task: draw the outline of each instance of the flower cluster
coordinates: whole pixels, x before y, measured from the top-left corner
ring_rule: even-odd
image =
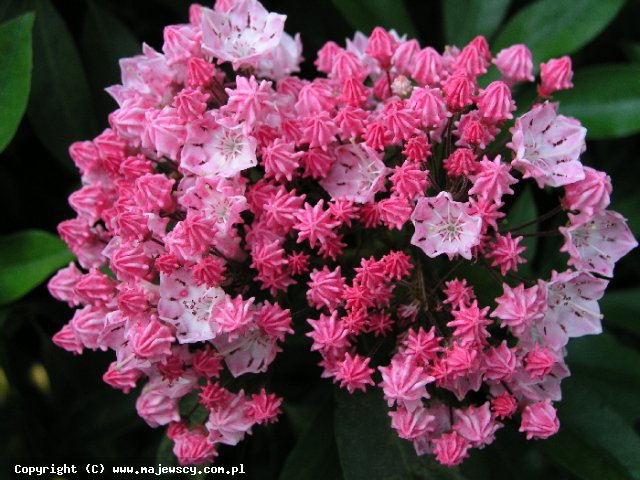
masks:
[[[79,309],[53,340],[60,347],[80,354],[85,348],[115,351],[116,359],[104,375],[105,382],[126,392],[145,381],[137,403],[138,414],[152,426],[165,425],[181,463],[212,462],[218,444],[236,445],[255,425],[275,421],[282,400],[264,389],[264,381],[254,374],[250,393],[233,389],[237,377],[265,372],[293,328],[309,337],[325,376],[350,392],[380,387],[390,409],[390,423],[400,437],[412,441],[418,454],[431,453],[444,465],[456,465],[470,450],[490,444],[506,419],[515,419],[528,438],[547,438],[560,427],[553,404],[561,398],[560,381],[570,374],[563,360],[569,338],[601,332],[599,304],[616,261],[637,245],[622,216],[607,209],[612,186],[607,175],[580,163],[587,131],[577,120],[563,116],[548,98],[556,91],[572,87],[570,58],[553,59],[541,65],[537,101],[516,118],[513,94],[522,83],[535,81],[531,54],[525,45],[512,45],[493,56],[485,39],[479,36],[463,48],[449,47],[442,53],[378,27],[368,37],[359,32],[342,47],[331,41],[321,48],[314,63],[321,75],[311,81],[295,77],[301,58],[301,41],[283,32],[285,16],[266,11],[257,0],[218,0],[213,9],[192,5],[188,24],[165,27],[162,53],[145,45],[141,56],[121,60],[122,84],[107,89],[120,106],[109,117],[110,127],[92,141],[74,143],[69,151],[82,175],[82,187],[69,198],[78,218],[61,222],[59,232],[78,259],[49,281],[51,295]],[[506,226],[504,218],[523,187],[555,190],[560,203],[539,221],[559,220],[548,234],[563,237],[567,269],[539,279],[527,279],[517,272],[527,257],[520,226]],[[492,301],[485,300],[467,279],[453,276],[463,265],[478,266],[503,293]],[[499,70],[502,79],[480,86],[491,63]],[[190,413],[179,407],[195,398]],[[291,314],[302,300],[307,306]]]

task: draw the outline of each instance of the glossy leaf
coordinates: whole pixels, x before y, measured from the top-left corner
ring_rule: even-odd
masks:
[[[517,43],[524,43],[531,49],[535,63],[546,61],[551,58],[569,54],[578,50],[599,34],[613,19],[618,13],[624,4],[624,0],[540,0],[520,10],[507,24],[499,34],[492,49],[497,52],[501,49]]]
[[[418,37],[417,31],[412,21],[408,11],[402,0],[332,0],[332,2],[354,29],[361,31],[368,36],[374,27],[381,26],[390,29],[395,29],[400,35],[406,34],[410,37]]]
[[[0,112],[0,152],[6,147],[15,134],[25,112],[31,84],[32,56],[32,29],[34,17],[33,13],[29,13],[0,25]]]
[[[302,478],[310,480],[336,480],[342,478],[334,435],[333,420],[333,401],[327,401],[316,414],[312,420],[301,434],[297,442],[287,458],[279,478],[281,480],[296,480]]]
[[[640,132],[640,65],[622,64],[618,65],[598,66],[576,72],[573,79],[574,89],[560,92],[554,96],[560,103],[561,112],[565,115],[579,119],[588,130],[587,139],[593,139],[618,138]]]
[[[339,456],[345,480],[390,480],[394,479],[401,480],[413,478],[428,478],[434,480],[446,479],[450,480],[462,478],[456,469],[439,466],[431,457],[426,456],[418,457],[410,442],[400,439],[395,431],[390,426],[389,410],[379,390],[349,394],[343,390],[336,390],[337,406],[334,417],[334,425]]]
[[[444,20],[445,36],[448,43],[462,47],[478,35],[483,35],[488,38],[492,36],[503,20],[511,2],[510,0],[443,0],[442,4]]]
[[[6,304],[20,298],[38,285],[59,268],[71,261],[73,257],[62,240],[49,233],[36,230],[30,230],[0,237],[0,304]]]
[[[627,480],[632,478],[615,460],[601,450],[586,443],[580,435],[569,429],[564,429],[554,436],[540,443],[541,449],[554,460],[568,470],[583,480],[600,480],[605,478],[609,480]]]
[[[34,63],[32,89],[28,110],[28,115],[36,134],[48,150],[63,164],[71,167],[72,163],[68,155],[68,146],[75,141],[88,139],[96,133],[94,126],[95,122],[93,108],[87,81],[79,55],[70,33],[61,16],[48,0],[35,0],[36,10],[36,20],[34,26]]]
[[[119,59],[132,56],[141,53],[141,44],[123,23],[116,17],[93,1],[88,1],[83,28],[82,55],[87,67],[87,72],[94,95],[99,118],[106,124],[106,115],[117,107],[116,103],[104,89],[109,86],[120,82],[120,76]]]
[[[601,463],[608,462],[608,471],[620,473],[625,472],[628,478],[638,478],[640,474],[640,438],[629,423],[608,404],[598,392],[574,376],[563,383],[563,399],[558,405],[558,413],[564,431],[570,431],[572,435],[581,438],[591,449],[591,456],[598,455]],[[605,473],[601,478],[614,478]],[[573,463],[574,460],[566,463]]]

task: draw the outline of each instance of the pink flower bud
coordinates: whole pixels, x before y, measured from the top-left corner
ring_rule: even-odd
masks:
[[[540,65],[540,69],[541,83],[538,88],[538,92],[541,97],[546,98],[555,92],[561,90],[573,88],[572,79],[573,75],[571,57],[565,56],[557,59],[552,59],[547,62]]]
[[[556,416],[556,411],[551,404],[549,399],[532,404],[525,407],[522,413],[522,421],[519,431],[526,433],[527,439],[538,438],[547,438],[557,433],[559,426],[559,422]]]
[[[375,27],[370,36],[368,42],[365,52],[366,53],[377,60],[383,70],[387,70],[390,68],[391,60],[397,46],[397,42],[388,31],[381,27]]]
[[[526,81],[530,82],[534,81],[532,57],[530,50],[523,44],[517,44],[504,49],[499,52],[493,61],[501,73],[504,81],[509,85]]]
[[[496,123],[513,118],[511,112],[516,109],[515,103],[512,98],[510,89],[503,81],[496,81],[491,83],[484,89],[480,92],[476,103],[481,113],[483,119],[491,123]]]

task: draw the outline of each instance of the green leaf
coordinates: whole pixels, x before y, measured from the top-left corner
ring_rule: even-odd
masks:
[[[32,39],[31,35],[34,17],[34,13],[29,13],[0,25],[0,112],[0,152],[7,146],[15,134],[25,112],[31,84],[32,56]]]
[[[574,376],[563,383],[563,400],[558,405],[558,413],[562,426],[562,431],[569,431],[573,437],[578,437],[591,448],[590,456],[598,456],[600,465],[608,464],[607,472],[615,472],[621,478],[625,478],[622,472],[626,472],[628,478],[638,478],[640,474],[640,439],[631,426],[605,401],[600,393]],[[611,478],[608,473],[601,476],[592,478]],[[567,464],[573,463],[568,460]],[[555,447],[558,453],[559,448]]]
[[[531,49],[535,63],[546,61],[551,58],[569,54],[576,51],[598,35],[616,16],[624,4],[624,0],[539,0],[534,3],[520,10],[507,24],[499,34],[494,46],[496,52],[504,48],[517,43],[524,43]]]
[[[28,110],[28,116],[38,137],[49,151],[63,164],[71,168],[72,164],[68,155],[68,147],[72,142],[90,138],[96,133],[94,126],[94,113],[88,85],[79,55],[70,33],[61,16],[48,0],[35,0],[36,10],[36,19],[34,27],[34,63],[32,89]]]
[[[618,65],[598,66],[576,72],[573,79],[574,89],[560,92],[554,96],[560,103],[560,111],[565,115],[579,119],[588,130],[587,137],[591,139],[617,138],[640,132],[640,65],[620,64]]]
[[[558,434],[540,443],[541,450],[562,466],[583,480],[627,480],[631,478],[625,470],[612,458],[600,449],[593,447],[584,441],[582,437],[572,430],[563,428]]]
[[[462,47],[478,35],[483,35],[488,38],[492,36],[503,20],[510,5],[510,0],[443,0],[442,4],[444,20],[445,38],[448,43]]]
[[[72,260],[73,256],[62,241],[58,237],[46,232],[35,230],[29,230],[0,237],[0,305],[9,303],[18,299],[40,284],[52,273]]]
[[[626,382],[632,384],[640,382],[640,371],[637,367],[640,363],[640,356],[639,352],[620,343],[613,335],[606,332],[596,336],[589,336],[573,339],[568,346],[568,361],[570,366],[580,365],[595,372],[602,371],[612,377],[624,378]]]
[[[418,457],[410,442],[400,439],[395,431],[390,426],[389,410],[379,390],[349,394],[343,390],[336,390],[337,406],[334,417],[334,425],[339,456],[345,480],[404,480],[414,478],[427,478],[433,480],[445,479],[450,480],[462,478],[456,468],[447,468],[440,466],[429,456]]]
[[[604,318],[605,325],[611,325],[615,327],[621,328],[640,336],[640,318],[637,316],[640,311],[640,288],[635,289],[617,290],[607,292],[603,298],[599,301]]]
[[[538,218],[538,213],[534,197],[530,187],[526,186],[520,193],[503,222],[505,225],[504,229],[507,230],[524,225]],[[531,273],[531,265],[535,258],[538,245],[538,238],[534,237],[524,237],[520,244],[528,249],[520,255],[527,260],[527,263],[519,266],[519,269],[527,273]],[[515,237],[527,233],[535,233],[538,229],[538,224],[534,224],[511,233]]]
[[[162,438],[158,446],[156,453],[156,462],[163,465],[172,466],[176,466],[178,463],[177,459],[173,453],[173,441],[165,435]]]
[[[84,21],[81,47],[84,60],[87,66],[87,72],[94,95],[100,119],[106,123],[107,114],[116,108],[116,104],[109,94],[104,91],[106,87],[120,82],[120,76],[119,59],[139,54],[141,50],[141,44],[123,23],[108,11],[100,7],[93,1],[88,1],[86,15]]]
[[[306,480],[333,480],[342,478],[334,435],[333,420],[333,401],[327,401],[316,414],[313,419],[302,433],[286,460],[279,478],[281,480],[296,480],[302,478]]]
[[[336,7],[353,27],[367,35],[377,26],[381,26],[387,29],[395,29],[400,35],[406,34],[410,37],[418,37],[417,29],[415,28],[405,4],[400,0],[331,0]]]

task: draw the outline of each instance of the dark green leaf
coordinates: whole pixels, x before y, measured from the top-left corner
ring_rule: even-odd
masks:
[[[510,0],[443,0],[442,5],[444,18],[445,36],[448,43],[462,47],[478,35],[483,35],[489,39],[504,19],[510,4]]]
[[[439,466],[430,456],[417,457],[411,443],[400,439],[395,431],[390,426],[389,410],[379,390],[349,394],[343,390],[337,390],[337,407],[334,417],[334,425],[339,456],[345,480],[405,480],[415,478],[426,478],[434,480],[445,479],[450,480],[462,478],[456,469]]]
[[[627,330],[640,336],[640,319],[638,318],[640,310],[640,289],[628,289],[626,290],[615,290],[607,293],[600,302],[601,311],[604,315],[604,319],[605,325],[609,325]]]
[[[624,0],[539,0],[534,3],[520,10],[507,24],[499,34],[494,46],[496,52],[501,49],[517,43],[524,43],[530,48],[536,63],[546,61],[551,58],[569,54],[576,51],[598,35],[613,19],[624,5]]]
[[[590,336],[574,339],[568,345],[568,358],[569,365],[580,365],[595,371],[604,369],[608,370],[610,375],[625,376],[628,381],[640,382],[640,371],[637,367],[640,363],[640,352],[619,343],[614,336],[605,332],[596,336]]]
[[[640,474],[640,439],[633,429],[602,397],[599,393],[574,376],[563,383],[563,400],[558,405],[558,414],[563,426],[562,431],[569,431],[573,437],[578,437],[591,448],[591,456],[598,455],[600,467],[608,463],[606,472],[615,472],[620,475],[625,471],[628,478],[638,478]],[[592,478],[614,478],[607,473],[602,476]],[[566,462],[571,464],[574,459]]]
[[[296,444],[287,458],[279,478],[283,480],[295,480],[303,478],[310,480],[330,480],[342,478],[334,435],[333,422],[333,401],[327,401],[317,413],[300,436]]]
[[[26,108],[31,82],[32,56],[32,39],[31,35],[34,17],[33,13],[29,13],[0,25],[0,112],[0,152],[6,147],[13,137],[24,114]]]
[[[626,480],[631,478],[625,470],[611,457],[600,449],[593,447],[584,441],[582,437],[571,430],[563,428],[559,433],[547,440],[540,442],[541,449],[554,460],[565,468],[584,480]]]
[[[173,452],[173,441],[171,440],[165,435],[160,442],[156,454],[156,462],[165,465],[170,466],[174,466],[178,464],[177,460]]]
[[[388,29],[395,29],[400,35],[406,34],[410,37],[418,37],[417,31],[412,21],[408,11],[402,0],[332,0],[332,2],[354,28],[368,35],[375,26],[381,26]]]
[[[142,46],[125,25],[108,11],[100,7],[93,1],[88,1],[83,30],[82,54],[87,67],[87,72],[96,100],[96,106],[102,121],[106,123],[106,115],[117,107],[114,101],[103,89],[120,81],[119,59],[139,54]]]
[[[0,304],[7,304],[21,297],[37,286],[56,270],[71,261],[73,257],[63,242],[57,237],[49,233],[35,230],[29,230],[9,235],[0,237]]]
[[[78,52],[68,29],[60,15],[48,0],[35,0],[36,10],[36,18],[33,37],[34,47],[34,63],[32,89],[28,110],[28,116],[38,137],[49,151],[62,163],[70,167],[71,163],[68,154],[68,147],[72,142],[89,138],[96,133],[94,126],[94,113],[87,81]]]
[[[574,89],[560,92],[555,95],[556,99],[560,101],[561,112],[565,115],[571,116],[580,120],[588,130],[588,139],[616,138],[640,132],[640,65],[620,65],[598,66],[576,72],[573,79]]]

